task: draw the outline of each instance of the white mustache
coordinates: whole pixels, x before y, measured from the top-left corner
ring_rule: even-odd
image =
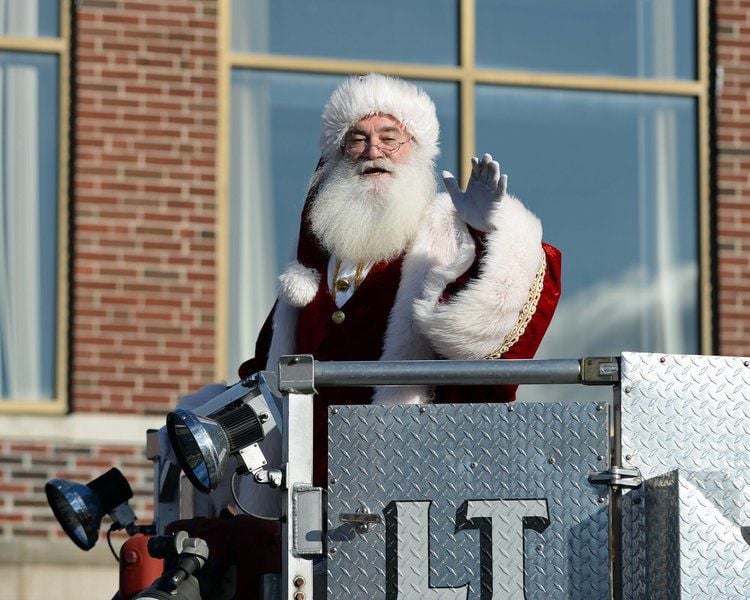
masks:
[[[385,170],[389,172],[393,172],[394,170],[393,164],[390,160],[386,159],[375,159],[373,160],[368,160],[356,163],[355,168],[357,173],[361,175],[368,169],[376,168]]]

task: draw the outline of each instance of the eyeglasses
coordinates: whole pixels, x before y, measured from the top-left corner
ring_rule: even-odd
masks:
[[[389,157],[395,153],[405,144],[410,141],[410,138],[403,140],[398,139],[397,137],[389,136],[382,137],[379,144],[371,144],[368,139],[362,136],[353,136],[345,141],[342,146],[346,153],[351,157],[358,157],[365,153],[369,148],[374,147],[387,157]]]

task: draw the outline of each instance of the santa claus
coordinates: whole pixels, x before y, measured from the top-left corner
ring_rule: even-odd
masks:
[[[560,294],[560,252],[542,241],[542,228],[538,219],[515,197],[506,193],[507,179],[490,155],[472,159],[471,178],[463,192],[450,172],[441,174],[447,193],[438,193],[434,164],[439,152],[439,127],[433,102],[423,90],[403,80],[375,74],[347,79],[333,94],[322,115],[321,158],[312,179],[303,212],[295,259],[281,274],[278,298],[258,337],[254,356],[239,368],[242,378],[262,369],[275,370],[280,355],[311,354],[318,360],[494,359],[533,357],[552,317]],[[416,386],[371,388],[325,388],[316,396],[314,412],[314,485],[326,486],[327,407],[333,404],[460,402],[506,402],[515,399],[516,385],[466,388]],[[252,514],[278,515],[280,503],[277,490],[250,484],[241,488],[239,501]],[[247,549],[234,551],[253,568],[243,569],[242,589],[255,589],[260,571],[254,561],[263,556],[275,566],[279,557],[262,549],[264,544],[249,542]],[[247,518],[241,521],[242,540],[262,538],[269,544],[278,544],[278,525]],[[228,535],[224,526],[208,520],[197,533],[222,547]],[[279,436],[264,439],[263,449],[271,464],[280,454]]]
[[[280,356],[288,354],[312,354],[318,360],[487,359],[532,358],[552,318],[560,293],[560,251],[542,242],[541,222],[517,198],[506,193],[507,179],[490,155],[472,159],[472,173],[465,192],[448,171],[441,174],[447,193],[437,193],[435,160],[439,153],[439,126],[433,102],[423,90],[405,81],[379,74],[349,78],[335,90],[322,115],[321,159],[312,180],[302,216],[296,259],[282,272],[277,300],[259,336],[253,358],[240,366],[241,377],[265,368],[274,369]],[[324,485],[327,406],[334,404],[457,402],[505,402],[515,399],[516,386],[466,389],[413,386],[366,389],[322,389],[314,407],[315,484]]]

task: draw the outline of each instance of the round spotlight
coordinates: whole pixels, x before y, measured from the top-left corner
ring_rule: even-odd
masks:
[[[134,495],[127,481],[118,469],[113,468],[86,485],[67,480],[55,479],[48,482],[45,486],[46,496],[56,518],[65,532],[75,544],[84,550],[90,550],[95,544],[98,538],[100,524],[103,516],[130,499]]]
[[[211,418],[198,416],[191,412],[183,409],[178,409],[167,415],[167,430],[171,444],[183,470],[192,483],[199,491],[207,493],[216,488],[228,456],[229,441],[219,424]]]
[[[264,435],[260,421],[254,410],[246,404],[240,404],[207,417],[197,415],[185,409],[178,409],[167,415],[167,430],[172,447],[184,472],[194,486],[201,492],[208,493],[218,487],[228,457],[244,448],[263,439]]]

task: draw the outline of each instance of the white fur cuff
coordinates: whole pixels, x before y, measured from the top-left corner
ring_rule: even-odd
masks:
[[[289,263],[283,272],[279,277],[280,286],[278,294],[292,306],[300,308],[305,306],[311,302],[317,293],[320,282],[320,274],[315,270],[307,267],[296,261]]]
[[[490,216],[490,222],[495,228],[486,236],[486,254],[482,262],[479,275],[448,302],[440,303],[440,294],[445,287],[436,275],[422,298],[414,303],[415,317],[422,331],[437,352],[449,359],[482,359],[496,353],[518,322],[523,308],[527,303],[541,265],[545,258],[541,245],[542,227],[538,219],[513,196],[506,196]]]

